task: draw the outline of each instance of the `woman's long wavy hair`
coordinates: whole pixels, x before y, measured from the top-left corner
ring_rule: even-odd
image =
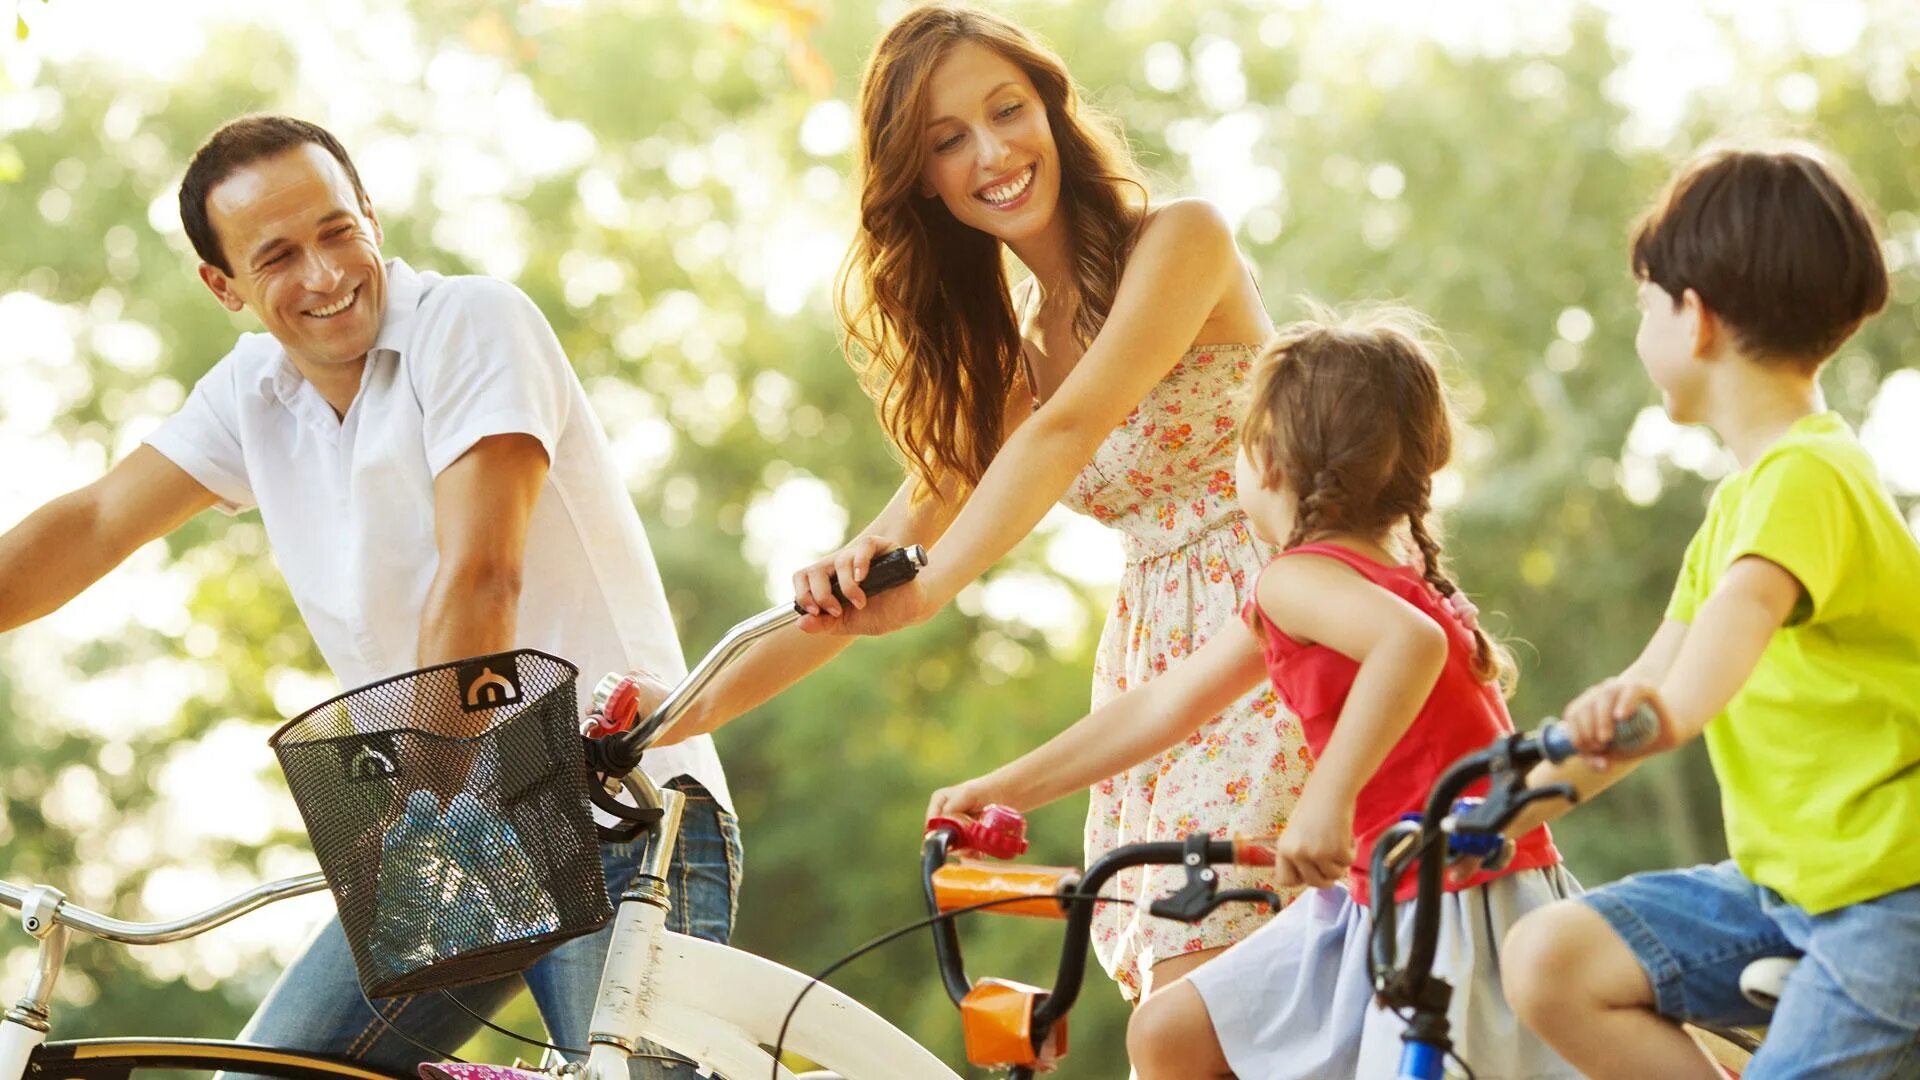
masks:
[[[1381,305],[1341,318],[1318,310],[1312,319],[1284,327],[1268,342],[1257,362],[1240,439],[1265,488],[1290,490],[1297,500],[1294,530],[1282,546],[1289,549],[1334,533],[1382,533],[1405,526],[1419,553],[1423,577],[1445,599],[1460,591],[1447,574],[1431,506],[1432,479],[1452,458],[1453,418],[1436,359],[1426,342],[1434,337],[1430,322],[1407,308]],[[1518,672],[1506,650],[1475,626],[1472,665],[1475,675],[1510,692]]]
[[[1090,343],[1107,317],[1146,206],[1146,191],[1116,125],[1086,109],[1061,59],[1009,20],[971,7],[935,2],[911,10],[886,33],[865,68],[860,95],[860,230],[841,269],[836,299],[850,358],[890,437],[927,494],[961,495],[978,483],[1004,439],[1003,420],[1009,396],[1021,378],[1021,331],[1010,293],[1002,241],[959,222],[940,200],[919,193],[929,149],[924,129],[928,84],[941,57],[962,41],[990,48],[1023,70],[1039,93],[1057,147],[1061,178],[1059,213],[1066,214],[1076,288],[1074,330],[1084,343]]]

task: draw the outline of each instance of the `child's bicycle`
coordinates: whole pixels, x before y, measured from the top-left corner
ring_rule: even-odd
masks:
[[[1450,856],[1464,854],[1499,857],[1505,828],[1527,806],[1542,799],[1576,798],[1569,785],[1529,788],[1526,774],[1541,761],[1559,762],[1576,752],[1562,725],[1550,721],[1534,734],[1510,734],[1454,763],[1432,788],[1424,812],[1392,826],[1376,840],[1370,869],[1373,933],[1370,954],[1377,1001],[1409,1018],[1397,1080],[1441,1080],[1452,1052],[1447,1011],[1453,988],[1432,973],[1446,858],[1422,858],[1445,847]],[[1761,1031],[1709,1028],[1701,1042],[1735,1079],[1759,1044]],[[1777,1001],[1793,961],[1773,958],[1752,963],[1742,977],[1742,988],[1755,1003],[1770,1008]],[[1417,874],[1414,932],[1405,965],[1398,966],[1394,895],[1401,879],[1410,871]],[[1616,743],[1631,748],[1657,732],[1657,720],[1645,709],[1623,725]],[[1456,802],[1465,790],[1483,777],[1490,779],[1490,789],[1481,801]]]

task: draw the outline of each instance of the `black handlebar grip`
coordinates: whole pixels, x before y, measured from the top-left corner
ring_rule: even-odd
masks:
[[[871,561],[866,578],[860,584],[866,595],[872,596],[910,581],[927,562],[926,550],[920,545],[912,545],[891,551]],[[836,575],[831,584],[833,594],[841,603],[848,603]],[[796,600],[794,610],[805,615],[804,608]]]
[[[1617,722],[1609,750],[1614,752],[1629,753],[1639,749],[1657,737],[1660,731],[1660,720],[1649,704],[1641,703],[1630,716]],[[1556,720],[1548,722],[1541,730],[1538,739],[1548,761],[1558,762],[1574,755],[1576,751],[1569,733],[1564,723]]]

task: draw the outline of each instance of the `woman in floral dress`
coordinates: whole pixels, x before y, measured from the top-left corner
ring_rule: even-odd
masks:
[[[861,228],[846,266],[842,316],[853,354],[909,475],[886,509],[845,549],[794,575],[804,632],[772,637],[703,694],[676,735],[712,729],[823,663],[855,635],[885,633],[927,619],[1016,545],[1058,500],[1124,533],[1127,568],[1095,662],[1094,704],[1155,675],[1239,611],[1271,552],[1253,539],[1233,499],[1234,394],[1271,323],[1222,215],[1198,199],[1149,206],[1122,141],[1085,109],[1059,58],[1002,17],[967,7],[934,3],[911,10],[888,31],[867,65],[861,93]],[[1183,745],[1093,791],[1086,836],[1089,858],[1132,841],[1174,839],[1196,829],[1264,835],[1281,829],[1308,766],[1297,722],[1265,691],[1242,700]],[[1195,926],[1148,917],[1147,903],[1178,888],[1183,875],[1165,869],[1122,876],[1119,887],[1139,905],[1105,905],[1096,918],[1096,954],[1132,1000],[1250,933],[1264,916],[1235,904]],[[906,542],[930,545],[930,564],[913,583],[868,600],[854,585],[844,606],[831,596],[830,575],[858,582],[874,554]],[[1016,290],[1007,279],[1008,251],[1031,275]],[[1253,871],[1233,870],[1224,886],[1264,885]]]

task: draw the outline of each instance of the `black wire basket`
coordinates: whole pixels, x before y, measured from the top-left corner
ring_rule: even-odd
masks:
[[[612,916],[588,799],[590,783],[578,729],[574,665],[540,651],[520,650],[425,668],[358,688],[310,710],[278,729],[271,740],[328,882],[364,989],[370,997],[385,997],[481,982],[524,970],[558,943],[603,927]]]

